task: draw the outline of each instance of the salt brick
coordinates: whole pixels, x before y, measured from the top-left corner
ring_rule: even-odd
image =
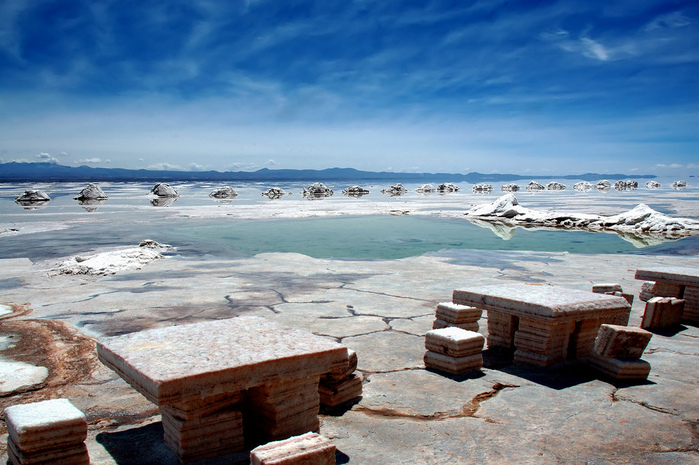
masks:
[[[479,328],[479,323],[477,322],[457,323],[459,324],[450,323],[446,321],[440,319],[436,319],[433,323],[432,329],[438,329],[450,327],[455,327],[460,328],[465,330],[477,332]]]
[[[640,328],[604,324],[601,325],[595,342],[594,349],[597,354],[604,357],[618,358],[639,359],[642,355],[652,336],[650,332]]]
[[[592,286],[592,292],[595,293],[604,294],[617,291],[621,292],[622,288],[620,284],[616,283],[605,283],[603,284],[597,284]]]
[[[699,287],[693,287],[687,286],[685,289],[683,298],[685,301],[685,305],[683,313],[683,321],[694,323],[699,323]]]
[[[358,374],[354,374],[349,377],[338,382],[330,383],[321,382],[319,386],[320,404],[330,407],[334,407],[350,400],[360,397],[362,394],[362,376]]]
[[[67,399],[53,399],[33,403],[10,406],[5,409],[5,420],[9,436],[21,450],[27,451],[48,446],[75,445],[83,442],[87,436],[87,424],[84,414],[79,410]]]
[[[482,352],[483,347],[485,340],[484,336],[478,333],[457,328],[453,327],[428,331],[425,335],[425,348],[430,351],[454,357],[463,357]]]
[[[442,302],[437,305],[435,317],[438,319],[454,324],[465,323],[470,323],[477,322],[480,318],[482,314],[482,309],[463,305],[456,304],[449,302]]]
[[[619,359],[608,357],[604,357],[595,352],[591,352],[585,360],[592,367],[606,375],[618,380],[646,380],[651,368],[649,363],[643,360],[637,359]]]
[[[273,442],[257,447],[251,451],[251,465],[334,465],[336,448],[329,440],[315,433],[309,433],[280,441]]]
[[[431,368],[451,374],[458,375],[466,373],[470,371],[479,370],[483,365],[483,360],[482,353],[480,353],[463,357],[453,357],[429,351],[426,351],[424,357],[424,362],[427,368]]]
[[[340,369],[336,369],[323,375],[322,379],[333,381],[339,381],[346,378],[352,374],[357,368],[358,364],[358,358],[356,353],[353,349],[348,349],[348,360],[349,362],[347,366]]]
[[[684,300],[678,299],[671,297],[655,297],[646,302],[645,309],[641,324],[642,329],[658,329],[669,328],[681,324],[684,305]]]
[[[86,445],[83,443],[66,447],[56,448],[30,452],[21,450],[10,437],[8,441],[8,457],[13,465],[89,465],[90,459]]]

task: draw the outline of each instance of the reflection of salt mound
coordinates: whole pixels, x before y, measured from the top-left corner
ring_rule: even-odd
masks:
[[[88,185],[73,199],[78,201],[99,200],[107,200],[108,196],[103,192],[101,188],[96,185],[92,183],[88,183]]]
[[[214,199],[224,199],[222,200],[232,199],[238,196],[238,194],[232,187],[228,186],[224,186],[214,189],[208,196]]]
[[[369,194],[369,190],[365,189],[360,186],[354,185],[356,186],[351,186],[347,188],[342,191],[343,195],[350,197],[354,197],[358,198],[363,196]]]
[[[594,187],[590,182],[584,181],[580,181],[582,182],[578,182],[573,185],[573,189],[580,192],[587,192],[593,189]]]
[[[477,206],[469,210],[466,214],[470,219],[476,219],[482,221],[530,227],[534,226],[552,228],[582,229],[595,231],[606,230],[617,232],[626,240],[638,247],[644,247],[650,245],[657,245],[668,240],[673,240],[683,236],[694,235],[699,235],[699,221],[686,218],[673,218],[656,211],[646,205],[641,204],[626,212],[616,215],[609,216],[575,213],[556,213],[535,211],[521,206],[513,194],[506,194],[489,204]]]
[[[47,205],[51,200],[49,196],[44,192],[40,190],[26,190],[22,195],[18,196],[15,200],[16,203],[29,210],[41,208]]]
[[[435,190],[434,186],[430,184],[425,184],[415,189],[416,193],[427,194],[434,192]]]
[[[510,240],[515,235],[516,227],[504,224],[505,223],[491,222],[474,219],[470,221],[475,225],[482,228],[489,229],[497,236],[504,240]]]

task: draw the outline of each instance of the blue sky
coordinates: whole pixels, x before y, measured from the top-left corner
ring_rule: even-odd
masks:
[[[348,167],[388,171],[551,173],[613,172],[699,175],[699,4],[695,1],[647,0],[595,1],[333,1],[96,0],[88,1],[1,0],[0,5],[0,161],[54,161],[62,164],[113,167],[235,170]]]

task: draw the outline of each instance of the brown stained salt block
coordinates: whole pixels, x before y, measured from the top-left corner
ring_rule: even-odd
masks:
[[[64,447],[82,444],[87,436],[87,424],[84,414],[79,410],[67,399],[53,399],[33,403],[10,406],[5,409],[5,420],[9,436],[20,450],[29,452],[39,449]]]
[[[604,294],[611,295],[622,297],[628,301],[629,305],[633,305],[633,302],[634,298],[633,294],[624,293],[620,291],[615,291],[611,292],[607,292]]]
[[[282,422],[271,422],[267,421],[263,418],[255,418],[254,423],[258,430],[260,437],[267,441],[279,440],[309,432],[319,432],[320,424],[316,410],[316,414],[298,415],[290,418]]]
[[[482,309],[448,302],[442,302],[437,305],[435,317],[437,319],[445,321],[452,324],[471,323],[477,322],[480,318],[482,314]]]
[[[440,319],[436,319],[433,323],[432,329],[440,329],[449,327],[453,327],[460,328],[465,330],[477,332],[479,329],[479,322],[455,323],[450,323]]]
[[[685,304],[683,314],[683,321],[694,323],[699,323],[699,287],[692,287],[686,286],[683,299],[685,300]]]
[[[494,311],[488,311],[488,318],[487,322],[488,334],[487,342],[489,348],[498,347],[509,349],[514,346],[514,335],[517,330],[518,324],[518,318],[514,316]]]
[[[244,448],[242,436],[240,440],[226,440],[219,448],[215,445],[210,445],[207,447],[195,447],[185,448],[181,447],[179,443],[165,436],[164,441],[167,446],[176,453],[182,464],[194,462],[219,456],[230,453],[242,451]]]
[[[585,360],[587,364],[605,375],[620,381],[643,380],[647,379],[649,373],[651,368],[649,363],[643,360],[637,359],[620,359],[602,356],[593,350]]]
[[[463,357],[482,352],[485,339],[482,335],[476,332],[464,330],[456,327],[450,327],[428,331],[425,335],[425,348],[430,351],[454,357]]]
[[[605,283],[601,284],[596,284],[592,286],[592,293],[604,294],[613,293],[617,291],[622,293],[622,288],[620,284],[616,283]]]
[[[454,357],[429,351],[426,351],[423,359],[426,367],[432,369],[448,373],[454,375],[459,375],[467,373],[471,371],[480,370],[483,365],[483,360],[482,353],[461,357]]]
[[[336,369],[330,372],[324,374],[321,379],[325,380],[334,381],[339,381],[346,378],[352,374],[357,368],[358,362],[358,358],[356,353],[353,349],[348,349],[348,359],[349,363],[347,366],[340,369]]]
[[[684,305],[684,300],[671,297],[655,297],[647,301],[641,324],[641,328],[646,329],[660,329],[669,328],[681,324]]]
[[[280,441],[271,442],[251,450],[250,465],[334,465],[336,448],[329,440],[315,433],[307,433],[300,436],[293,437]]]
[[[29,452],[21,450],[10,437],[8,441],[8,458],[13,465],[45,465],[49,464],[56,465],[90,465],[90,460],[87,448],[84,442],[79,444],[70,446],[50,449],[44,449],[37,451]]]
[[[320,404],[330,407],[334,407],[353,399],[360,397],[362,394],[362,383],[363,379],[361,375],[355,373],[344,379],[339,381],[330,383],[321,381],[319,385]]]
[[[162,415],[163,424],[178,434],[182,434],[191,431],[197,432],[223,427],[231,429],[242,427],[243,415],[241,411],[229,408],[208,416],[189,420],[184,420],[170,415],[165,412]]]
[[[678,298],[682,295],[683,287],[682,285],[663,282],[656,282],[654,288],[654,292],[655,296],[668,297],[674,297]]]
[[[603,324],[600,327],[597,337],[595,341],[594,350],[599,356],[614,358],[640,359],[652,336],[650,332],[640,328]]]

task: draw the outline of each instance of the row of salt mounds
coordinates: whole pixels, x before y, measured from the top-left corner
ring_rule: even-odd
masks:
[[[574,213],[559,213],[543,212],[530,209],[521,206],[513,194],[506,194],[491,203],[474,207],[467,212],[466,216],[486,221],[504,222],[513,224],[533,226],[572,228],[596,230],[612,230],[621,232],[662,234],[672,236],[699,235],[699,221],[687,218],[672,218],[654,210],[645,204],[641,204],[626,212],[610,216]]]

